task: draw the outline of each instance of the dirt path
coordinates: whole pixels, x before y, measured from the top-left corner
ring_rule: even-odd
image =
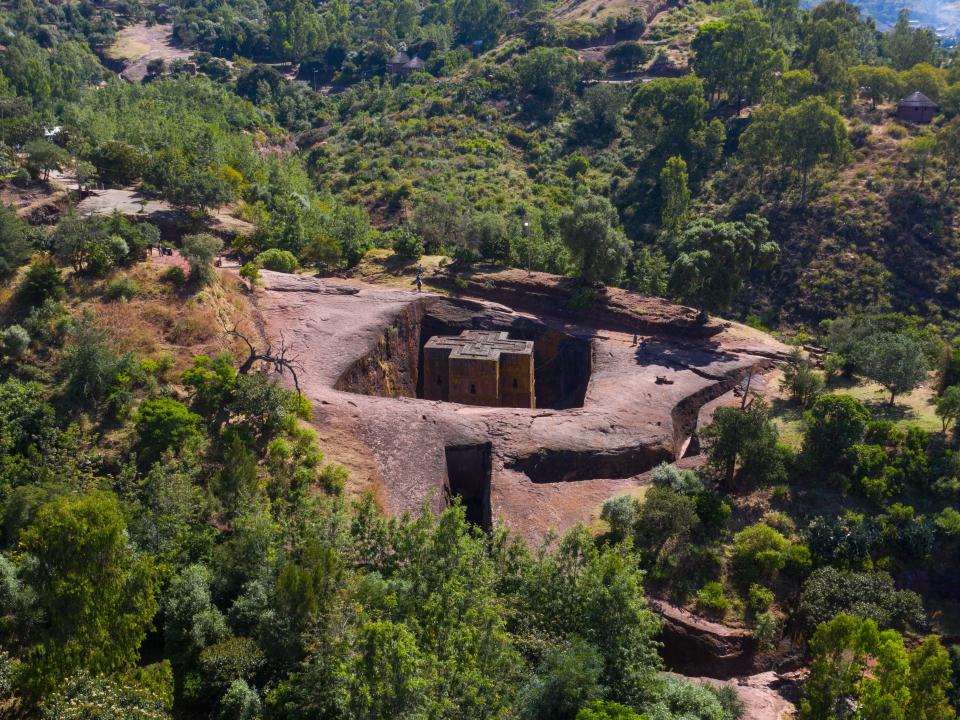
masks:
[[[181,212],[164,201],[145,198],[133,188],[94,190],[76,206],[81,215],[108,215],[116,211],[128,216],[150,219],[160,224],[176,220]],[[251,224],[233,217],[226,207],[208,212],[210,220],[208,229],[215,233],[230,234],[250,234],[255,229]]]

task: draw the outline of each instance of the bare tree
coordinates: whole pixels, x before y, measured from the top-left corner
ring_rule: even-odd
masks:
[[[259,352],[252,341],[243,333],[238,330],[236,326],[228,327],[223,319],[221,318],[225,334],[230,337],[239,338],[248,348],[248,356],[240,365],[237,371],[241,374],[248,374],[253,370],[257,363],[261,362],[273,368],[274,372],[281,373],[288,371],[292,378],[297,394],[301,395],[298,372],[303,372],[303,366],[299,357],[293,354],[282,333],[279,338],[279,344],[275,347],[273,342],[268,339],[266,349]]]

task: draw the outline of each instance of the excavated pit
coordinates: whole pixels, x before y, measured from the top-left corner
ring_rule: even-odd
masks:
[[[490,442],[480,444],[445,447],[445,453],[447,478],[444,490],[448,503],[452,504],[454,498],[459,498],[465,508],[467,521],[489,532],[492,526],[491,489],[492,447]]]
[[[385,329],[375,347],[357,359],[337,380],[334,388],[346,392],[392,398],[423,398],[423,348],[433,336],[455,336],[466,330],[507,331],[511,340],[533,340],[536,407],[561,410],[582,407],[591,375],[593,360],[590,340],[551,328],[534,318],[493,312],[472,302],[437,298],[429,298],[411,303]]]
[[[611,479],[626,479],[646,472],[662,462],[671,462],[674,454],[664,447],[652,446],[638,446],[613,450],[590,450],[542,449],[538,453],[511,460],[504,465],[508,468],[523,473],[534,483],[574,482],[588,480]]]

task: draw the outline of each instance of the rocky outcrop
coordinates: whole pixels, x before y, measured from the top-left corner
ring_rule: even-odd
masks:
[[[643,296],[617,288],[599,288],[597,299],[585,308],[576,308],[572,302],[581,286],[573,279],[542,273],[529,273],[519,270],[459,274],[452,271],[440,272],[430,277],[431,282],[462,294],[508,304],[512,307],[527,312],[572,318],[584,322],[641,334],[668,333],[675,336],[707,338],[722,332],[724,325],[715,318],[703,323],[695,309],[673,304],[661,299]]]
[[[661,654],[667,667],[671,670],[688,676],[704,676],[723,680],[747,674],[752,670],[756,651],[756,642],[748,630],[729,627],[703,618],[662,600],[650,598],[650,607],[660,615],[663,621],[663,627],[660,639],[663,644]]]
[[[490,516],[536,543],[591,517],[608,497],[633,492],[649,483],[645,470],[676,454],[677,420],[684,435],[693,431],[700,408],[744,373],[761,367],[783,348],[766,336],[737,324],[714,322],[700,326],[694,310],[612,289],[589,313],[576,319],[563,315],[569,287],[564,279],[520,272],[496,273],[498,285],[476,284],[478,298],[451,297],[373,285],[346,279],[332,280],[264,272],[264,285],[255,294],[268,336],[282,337],[301,363],[300,388],[313,403],[315,421],[329,459],[342,462],[363,481],[347,492],[372,490],[386,513],[398,513],[443,507],[450,478],[450,449],[477,446],[489,447]],[[463,329],[507,330],[512,338],[535,341],[537,408],[478,407],[418,398],[420,348],[435,334],[459,334]],[[633,335],[643,326],[652,330],[637,343]],[[523,313],[500,303],[513,296]],[[355,456],[361,447],[370,457],[359,464]],[[724,649],[717,656],[733,656]]]
[[[789,720],[796,716],[796,707],[792,699],[798,695],[798,684],[795,678],[784,676],[772,671],[728,680],[718,680],[707,677],[684,677],[683,679],[696,683],[712,685],[716,687],[728,686],[734,688],[743,706],[741,720]]]

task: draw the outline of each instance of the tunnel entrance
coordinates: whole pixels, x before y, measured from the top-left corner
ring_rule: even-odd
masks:
[[[491,492],[491,442],[473,445],[451,446],[445,448],[447,479],[445,490],[449,502],[452,503],[454,498],[459,498],[465,507],[467,521],[489,532],[492,527]]]
[[[443,383],[444,378],[433,375],[425,377],[424,350],[431,338],[460,335],[464,330],[506,332],[512,341],[533,341],[534,395],[536,408],[567,409],[583,406],[592,370],[592,346],[588,339],[550,328],[544,322],[524,316],[495,315],[474,303],[443,298],[412,303],[385,329],[376,346],[349,366],[335,385],[337,390],[384,397],[430,398],[438,389],[431,385],[425,390],[425,385]],[[505,393],[523,392],[523,383],[513,386],[509,377]],[[478,394],[481,388],[476,384],[475,390]]]

